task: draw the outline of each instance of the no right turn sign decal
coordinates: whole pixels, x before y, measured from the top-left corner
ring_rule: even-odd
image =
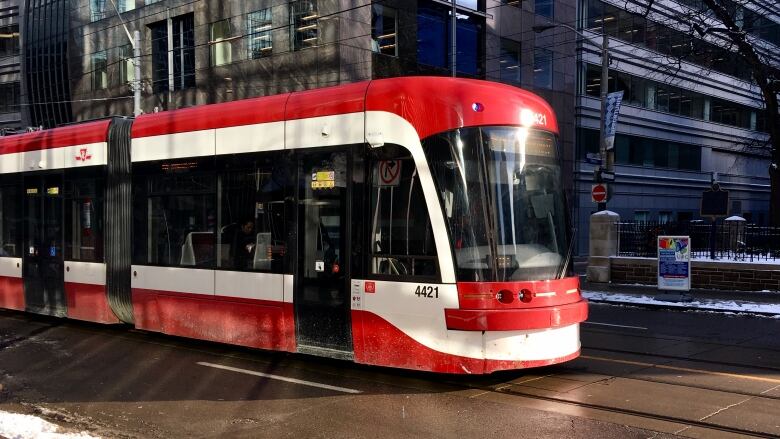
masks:
[[[378,171],[378,181],[380,186],[398,186],[400,182],[402,160],[385,160],[379,162]]]

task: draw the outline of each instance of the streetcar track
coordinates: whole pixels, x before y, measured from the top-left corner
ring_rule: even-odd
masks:
[[[639,352],[630,350],[606,348],[600,347],[583,346],[581,347],[584,349],[615,353],[659,358],[678,361],[685,361],[702,364],[707,364],[721,366],[735,367],[758,370],[769,372],[776,372],[780,373],[780,367],[775,367],[769,366],[738,363],[723,361],[719,361],[672,355],[643,352]],[[735,347],[739,346],[731,346]]]
[[[622,332],[606,329],[588,327],[590,328],[583,328],[583,332],[588,332],[606,334],[614,334],[626,337],[664,341],[683,342],[705,343],[708,345],[719,347],[735,347],[780,353],[780,349],[771,347],[745,345],[744,343],[757,339],[755,337],[740,341],[735,341],[736,344],[731,344],[719,342],[713,342],[704,337],[689,337],[669,335],[657,335],[659,334],[649,335],[653,332],[639,334],[633,333]],[[771,335],[767,334],[761,337]]]
[[[714,430],[754,437],[771,438],[776,438],[780,436],[769,433],[759,432],[702,421],[696,420],[691,420],[674,416],[656,414],[624,408],[619,408],[606,405],[582,402],[518,391],[511,389],[511,385],[499,389],[495,389],[482,387],[469,387],[476,390],[480,390],[490,393],[505,394],[527,398],[568,405],[619,414],[660,421],[691,427],[696,427],[710,430]]]
[[[694,384],[682,383],[674,382],[670,380],[655,379],[647,377],[630,376],[633,374],[640,373],[643,371],[650,370],[657,366],[651,365],[629,373],[628,375],[604,374],[607,378],[594,382],[600,382],[605,381],[611,378],[619,378],[627,380],[669,385],[686,388],[745,396],[759,399],[780,400],[780,396],[767,395],[761,392],[757,392],[753,393],[723,388],[718,388]],[[567,367],[564,363],[562,367],[567,369],[580,371],[588,368]],[[552,377],[566,379],[566,375],[554,375],[553,373]],[[591,371],[591,373],[600,374],[599,372]],[[767,389],[772,390],[773,388]]]
[[[571,400],[558,397],[541,395],[517,390],[514,383],[505,383],[496,388],[476,383],[467,383],[442,376],[412,371],[413,376],[402,375],[410,380],[421,381],[420,383],[400,382],[395,379],[379,379],[375,376],[366,376],[364,367],[374,368],[354,363],[349,363],[353,368],[353,373],[344,374],[345,369],[339,367],[333,371],[320,368],[300,357],[302,361],[298,364],[289,364],[288,367],[302,371],[354,379],[364,382],[384,384],[426,392],[431,392],[442,384],[463,390],[479,390],[484,392],[476,397],[489,393],[514,396],[623,415],[714,431],[719,431],[753,437],[776,438],[780,436],[769,433],[754,431],[707,422],[619,407]],[[280,352],[260,350],[243,351],[243,347],[177,337],[159,333],[114,326],[93,326],[87,322],[73,321],[63,321],[36,329],[26,336],[13,339],[8,342],[16,343],[63,325],[82,332],[104,334],[112,331],[111,336],[142,343],[187,350],[220,358],[226,358],[263,364],[271,364],[270,360],[256,358],[255,353],[274,354]],[[684,360],[705,363],[775,371],[780,371],[776,368],[704,360],[668,355],[636,352],[616,349],[582,347],[584,348],[608,352],[658,357],[673,360]],[[693,385],[672,383],[651,379],[622,376],[612,374],[597,382],[615,378],[642,381],[713,391],[755,398],[778,400],[780,396],[760,395]],[[42,323],[40,316],[22,314],[20,320]],[[381,374],[397,378],[396,370],[380,368]],[[238,348],[239,352],[215,352],[215,348]],[[477,377],[477,379],[483,378],[489,381],[496,376]],[[566,364],[551,367],[565,369]],[[313,357],[322,360],[331,361],[325,358]],[[5,346],[0,343],[0,351]],[[723,346],[738,347],[733,345]]]

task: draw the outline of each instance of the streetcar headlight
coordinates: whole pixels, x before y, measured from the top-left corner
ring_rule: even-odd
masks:
[[[510,304],[513,300],[514,298],[512,292],[508,290],[502,290],[497,293],[496,298],[499,302],[506,304]]]
[[[518,299],[524,303],[528,303],[532,300],[533,296],[532,292],[527,289],[523,289],[518,292]]]

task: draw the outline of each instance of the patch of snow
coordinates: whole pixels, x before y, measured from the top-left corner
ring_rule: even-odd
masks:
[[[746,219],[742,217],[738,216],[734,215],[736,216],[732,216],[725,219],[724,221],[746,221]]]
[[[748,264],[757,264],[780,265],[780,259],[774,258],[763,258],[753,257],[752,261],[750,260],[750,256],[745,256],[740,259],[735,259],[735,255],[730,257],[722,258],[714,260],[707,257],[698,257],[692,258],[692,261],[701,262],[710,262],[714,263],[723,262],[733,263]]]
[[[60,427],[36,416],[0,411],[0,436],[10,439],[99,439],[84,432],[78,433],[58,433]]]
[[[780,304],[773,304],[749,302],[729,300],[724,301],[702,300],[695,300],[691,302],[683,303],[671,302],[656,300],[652,297],[644,295],[639,296],[626,294],[601,292],[583,291],[582,296],[587,299],[597,302],[606,302],[613,303],[661,305],[667,307],[674,307],[684,309],[692,309],[716,311],[728,311],[738,313],[751,313],[774,314],[780,318]]]
[[[624,256],[610,256],[610,258],[618,259],[622,259],[641,260],[656,261],[658,257],[654,257]]]
[[[615,212],[607,210],[603,210],[605,211],[600,211],[593,214],[591,215],[599,215],[612,216],[616,217],[620,215]]]

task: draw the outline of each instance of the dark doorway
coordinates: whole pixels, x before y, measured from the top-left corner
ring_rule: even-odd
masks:
[[[351,358],[352,352],[349,293],[348,286],[349,273],[348,246],[348,155],[345,151],[301,154],[298,163],[299,186],[298,193],[298,264],[295,294],[296,330],[299,351],[341,358]]]
[[[24,208],[25,216],[23,256],[23,270],[26,310],[35,313],[58,316],[65,316],[67,307],[64,291],[63,224],[63,181],[61,173],[52,175],[24,177]]]

